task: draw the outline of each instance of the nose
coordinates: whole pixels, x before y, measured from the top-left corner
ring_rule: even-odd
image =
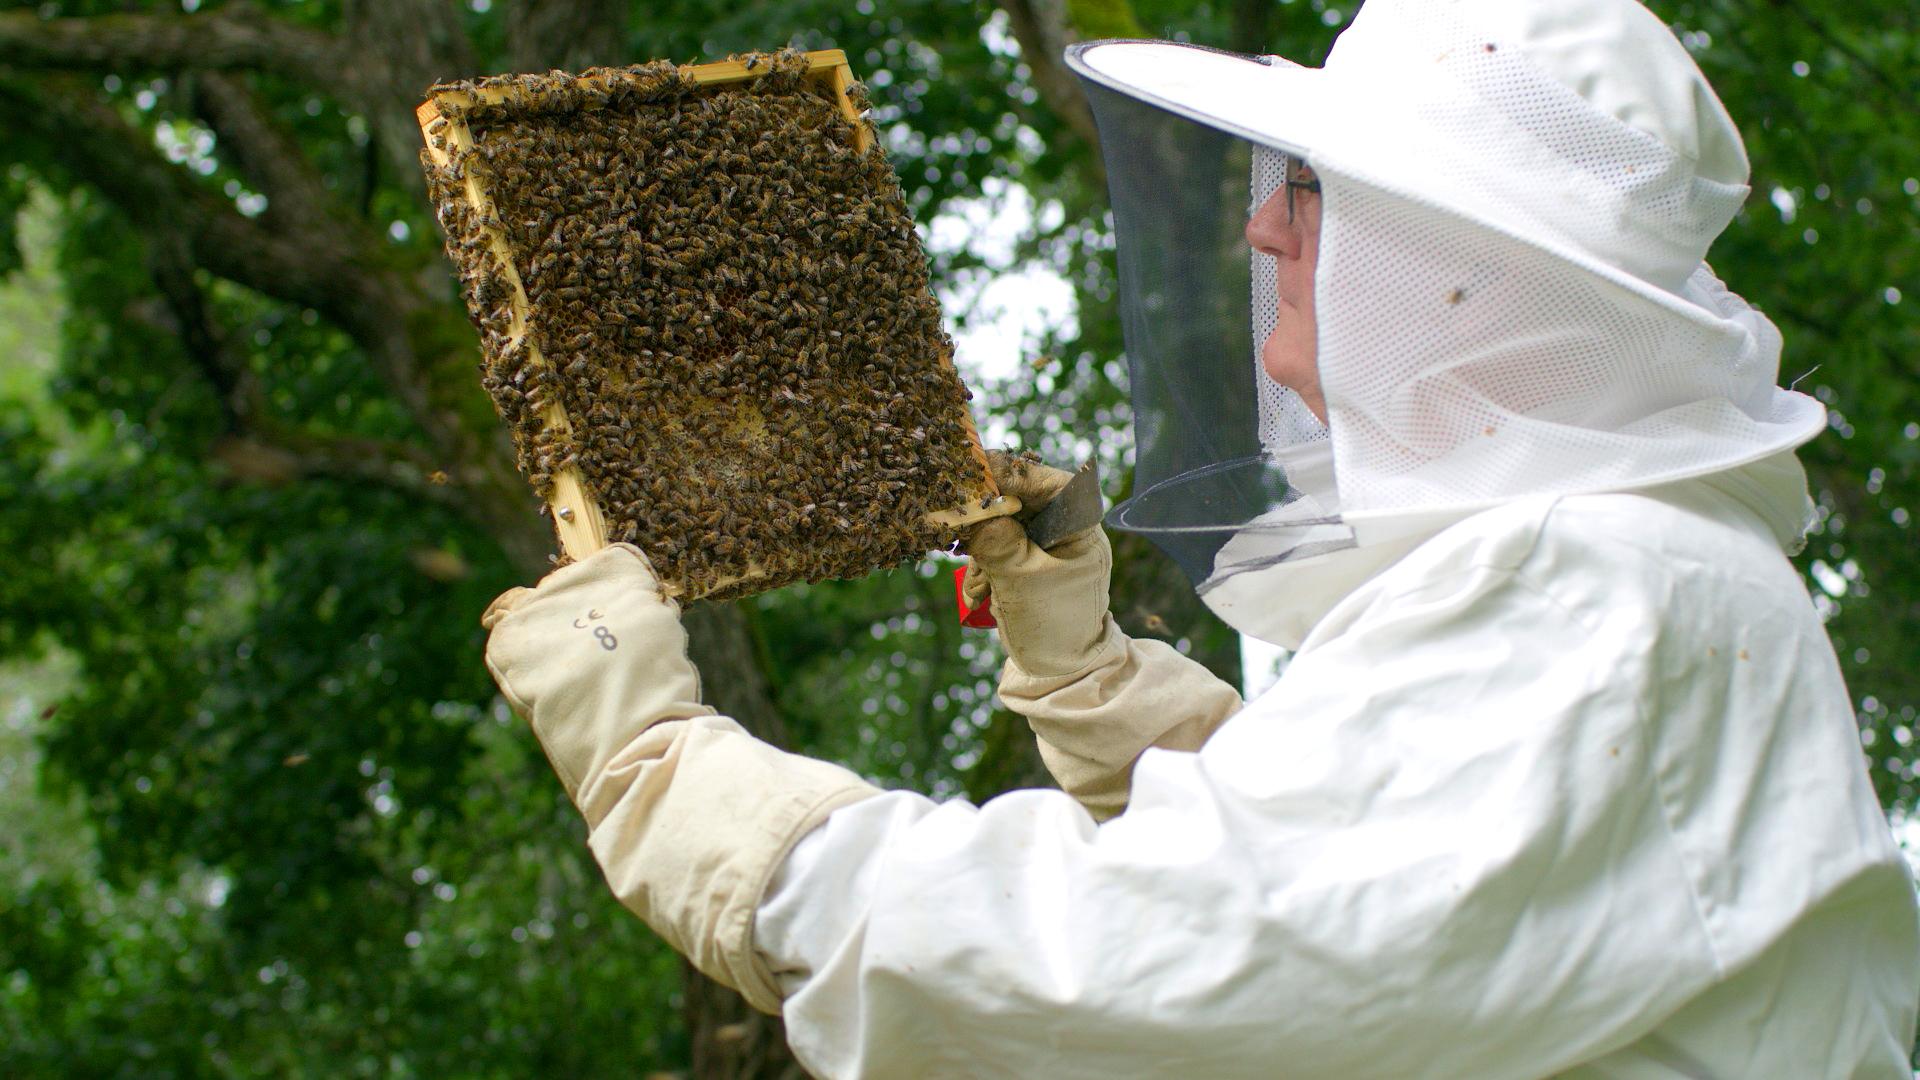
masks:
[[[1303,237],[1297,221],[1290,225],[1287,220],[1286,197],[1287,189],[1283,186],[1274,191],[1251,217],[1245,228],[1245,237],[1250,246],[1258,252],[1279,258],[1297,258],[1301,251]]]

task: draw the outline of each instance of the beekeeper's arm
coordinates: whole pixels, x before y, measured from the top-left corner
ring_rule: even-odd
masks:
[[[998,688],[1003,703],[1027,718],[1038,739],[1042,759],[1059,784],[1098,819],[1113,817],[1126,807],[1134,761],[1148,746],[1179,750],[1197,750],[1242,703],[1237,690],[1164,642],[1133,639],[1121,631],[1108,611],[1112,556],[1105,534],[1098,526],[1044,551],[1029,542],[1020,524],[1003,517],[981,525],[967,540],[970,565],[965,586],[975,606],[990,589],[994,616],[1008,657]],[[1062,488],[1071,474],[997,453],[991,457],[1000,490],[1040,506]]]
[[[758,942],[782,980],[789,1036],[804,1063],[825,1076],[1084,1076],[1155,1075],[1321,1078],[1388,1076],[1541,1077],[1634,1040],[1720,975],[1688,867],[1662,811],[1684,812],[1686,793],[1669,790],[1649,696],[1685,670],[1649,671],[1644,638],[1619,632],[1642,612],[1591,627],[1514,572],[1477,565],[1463,553],[1446,579],[1425,581],[1370,606],[1336,638],[1298,653],[1278,687],[1194,753],[1146,752],[1136,767],[1128,812],[1102,826],[1058,792],[1013,792],[977,808],[893,792],[840,810],[797,847],[759,916]]]
[[[548,575],[536,589],[516,588],[499,597],[485,613],[487,666],[509,703],[531,726],[589,828],[589,844],[616,895],[704,973],[741,992],[755,1008],[777,1013],[781,995],[753,943],[754,910],[793,843],[838,808],[879,793],[847,769],[773,749],[699,702],[699,677],[688,657],[676,606],[664,599],[644,557],[631,545],[616,545]]]

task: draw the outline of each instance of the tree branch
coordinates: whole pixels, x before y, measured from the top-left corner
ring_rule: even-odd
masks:
[[[180,338],[188,358],[214,388],[220,401],[227,434],[237,434],[246,430],[259,412],[260,390],[244,356],[214,324],[201,289],[194,280],[192,262],[182,239],[174,234],[149,233],[144,236],[147,268],[166,307],[166,317],[150,320]]]
[[[31,91],[17,81],[0,81],[0,110],[11,118],[15,131],[36,137],[49,158],[76,178],[97,188],[144,232],[165,231],[180,237],[192,263],[266,295],[329,312],[353,307],[360,299],[350,280],[360,274],[339,230],[294,231],[271,229],[240,214],[233,204],[160,156],[148,135],[131,126],[90,88],[65,79],[41,79]],[[345,324],[360,320],[359,313],[347,310]]]
[[[1032,83],[1044,103],[1089,147],[1097,151],[1099,140],[1092,113],[1076,78],[1066,67],[1062,59],[1064,48],[1072,39],[1060,0],[998,0],[999,6],[1008,14],[1012,31],[1031,74]],[[1092,159],[1098,163],[1099,158],[1096,152]]]
[[[395,175],[417,196],[425,191],[415,162],[421,142],[411,114],[430,84],[444,78],[474,74],[475,60],[461,24],[459,6],[434,0],[350,0],[346,14],[346,32],[340,37],[255,11],[250,5],[233,4],[216,11],[191,15],[134,14],[42,19],[29,12],[0,12],[0,63],[24,69],[210,71],[259,70],[288,76],[326,93],[369,120],[382,151],[401,168]]]
[[[216,134],[220,153],[268,198],[264,219],[273,224],[319,229],[345,229],[362,226],[358,221],[349,226],[344,215],[330,214],[336,202],[307,157],[286,132],[264,110],[250,87],[242,80],[215,71],[192,75],[187,87],[192,108]],[[368,238],[362,235],[357,242],[364,248]]]
[[[252,431],[215,440],[208,456],[236,478],[277,486],[301,480],[328,479],[390,489],[413,498],[464,511],[467,507],[454,488],[433,482],[419,449],[394,441],[335,435],[319,436],[281,427],[270,432]]]
[[[532,513],[536,501],[512,467],[512,455],[498,424],[476,432],[462,418],[452,395],[479,392],[468,382],[435,387],[434,370],[414,351],[413,330],[438,304],[384,265],[377,243],[368,248],[363,232],[320,220],[307,227],[272,227],[241,215],[233,204],[160,156],[145,133],[129,124],[89,86],[53,77],[30,87],[0,78],[0,113],[14,122],[9,135],[31,137],[52,164],[103,193],[144,237],[161,237],[185,263],[284,302],[312,308],[356,340],[399,403],[420,425],[432,448],[414,466],[436,459],[461,484],[465,509],[525,568],[538,569],[553,544],[548,528]],[[302,471],[376,478],[394,473],[368,472],[355,463],[374,447],[302,442],[293,448]]]
[[[343,59],[339,42],[330,35],[280,19],[259,15],[248,6],[233,5],[205,14],[126,14],[44,19],[28,11],[0,12],[0,62],[25,67],[89,70],[159,69],[272,70],[324,86],[337,77]]]
[[[210,455],[237,477],[275,484],[315,477],[354,481],[392,489],[444,505],[457,505],[453,490],[432,480],[435,469],[428,454],[419,448],[399,441],[337,434],[319,435],[273,420],[247,356],[217,324],[197,282],[186,247],[179,236],[161,229],[144,232],[147,266],[168,312],[165,329],[179,337],[190,362],[218,393],[226,431],[214,444]]]
[[[18,83],[0,82],[0,105],[43,142],[49,157],[82,181],[99,189],[145,234],[175,236],[192,264],[265,295],[318,311],[364,346],[401,402],[432,431],[436,409],[406,339],[410,310],[424,302],[378,264],[348,229],[317,221],[304,228],[270,227],[241,215],[231,202],[203,186],[157,153],[150,140],[87,87],[42,82],[41,92],[23,90]]]

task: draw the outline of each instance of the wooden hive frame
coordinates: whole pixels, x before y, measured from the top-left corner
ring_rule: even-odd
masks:
[[[431,161],[444,169],[451,161],[448,147],[463,151],[473,148],[473,137],[464,117],[472,106],[504,102],[527,92],[516,84],[480,89],[439,89],[415,111]],[[571,465],[555,471],[549,505],[562,551],[571,559],[578,560],[609,545],[606,516],[587,490],[579,469]],[[853,126],[856,150],[864,154],[872,148],[875,135],[850,95],[855,81],[843,49],[806,52],[806,77],[832,96],[842,114]],[[964,426],[989,499],[927,514],[929,523],[955,530],[1021,510],[1019,498],[998,492],[971,413],[965,410]],[[532,363],[545,364],[537,345],[528,338],[529,301],[502,229],[482,225],[487,244],[511,290],[509,340],[525,347]],[[737,59],[682,68],[697,85],[716,86],[756,79],[766,72]],[[496,219],[492,198],[471,170],[460,182],[470,210],[483,222]],[[570,435],[574,426],[557,400],[546,405],[541,418],[548,429]],[[613,70],[582,77],[584,83],[609,83],[623,74]],[[714,591],[758,575],[717,581]],[[941,362],[951,370],[953,356],[943,349]],[[662,583],[669,596],[680,591],[670,583]]]

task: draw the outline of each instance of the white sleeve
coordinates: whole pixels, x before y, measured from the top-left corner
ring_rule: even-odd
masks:
[[[1645,627],[1589,626],[1506,570],[1473,568],[1376,603],[1336,638],[1300,651],[1275,689],[1237,715],[1198,753],[1148,750],[1137,764],[1128,811],[1102,826],[1061,792],[1013,792],[978,808],[895,793],[841,808],[794,850],[756,914],[756,943],[783,986],[789,1037],[802,1062],[824,1077],[1189,1075],[1213,1078],[1539,1077],[1603,1053],[1643,1034],[1720,974],[1685,867],[1667,826],[1646,717]]]

